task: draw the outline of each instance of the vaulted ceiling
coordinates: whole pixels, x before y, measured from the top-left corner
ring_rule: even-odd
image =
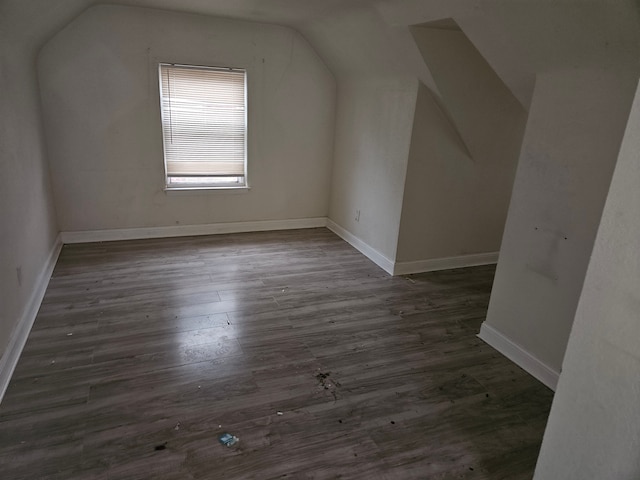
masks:
[[[0,34],[5,42],[22,45],[34,53],[52,36],[86,8],[99,3],[108,3],[170,10],[286,25],[296,29],[310,41],[337,77],[348,75],[408,75],[416,77],[437,93],[437,88],[407,27],[453,18],[523,105],[527,107],[531,98],[536,74],[560,69],[575,68],[637,69],[640,62],[640,27],[637,3],[633,0],[466,0],[134,0],[105,1],[94,0],[5,0],[0,3]]]

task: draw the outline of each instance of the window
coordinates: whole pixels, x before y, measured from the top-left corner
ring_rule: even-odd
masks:
[[[246,71],[238,69],[166,64],[159,64],[160,89],[166,184],[167,188],[229,188],[246,186]]]

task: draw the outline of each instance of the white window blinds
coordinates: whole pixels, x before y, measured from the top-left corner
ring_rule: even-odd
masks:
[[[167,179],[175,177],[239,177],[244,184],[246,149],[246,104],[245,71],[234,69],[223,69],[164,64],[160,64],[162,124],[163,129],[166,172]]]

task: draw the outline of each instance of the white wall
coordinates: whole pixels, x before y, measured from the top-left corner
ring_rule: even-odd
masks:
[[[441,112],[434,97],[424,85],[420,87],[413,127],[400,229],[397,262],[416,261],[499,251],[526,118],[526,111],[461,31],[414,27],[413,33],[441,94],[441,100],[455,123],[455,128]]]
[[[537,80],[517,172],[488,313],[485,323],[520,347],[555,372],[560,372],[562,361],[608,189],[634,92],[636,78],[622,73],[584,70],[569,70],[539,76]]]
[[[28,312],[31,297],[41,284],[47,260],[54,249],[56,237],[58,233],[47,165],[40,113],[40,100],[38,94],[34,51],[22,44],[18,39],[6,37],[0,33],[0,89],[2,96],[0,111],[0,226],[0,355],[4,354],[12,333]],[[0,17],[0,32],[10,32],[10,17]]]
[[[637,318],[640,311],[640,217],[637,212],[640,201],[640,164],[637,159],[640,148],[640,89],[636,95],[602,218],[578,307],[563,366],[563,371],[553,403],[534,478],[538,480],[558,479],[569,480],[596,479],[633,480],[640,478],[640,416],[637,409],[640,404],[640,323]]]
[[[407,163],[418,83],[415,79],[398,77],[382,78],[374,77],[339,81],[338,103],[331,201],[329,218],[391,261],[395,260]],[[356,210],[360,211],[359,221],[356,220]]]
[[[326,8],[323,13],[302,23],[298,27],[303,34],[318,50],[338,79],[347,78],[410,77],[417,78],[430,88],[437,89],[428,67],[424,62],[419,50],[408,28],[401,26],[394,26],[385,21],[376,9],[368,5],[375,2],[356,2],[345,0],[339,8]]]
[[[291,28],[128,7],[96,6],[83,13],[44,46],[38,61],[44,115],[55,200],[61,230],[68,231],[215,223],[222,222],[286,219],[324,216],[328,213],[335,107],[335,83],[331,74],[307,42]],[[165,193],[157,75],[157,62],[246,67],[248,74],[248,178],[251,189],[243,193]]]

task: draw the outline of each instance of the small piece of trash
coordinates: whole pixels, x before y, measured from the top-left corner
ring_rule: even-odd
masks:
[[[199,384],[197,388],[200,389],[201,389],[201,387]]]
[[[278,416],[280,416],[284,415],[282,411],[278,411],[276,412]]]
[[[53,361],[52,359],[51,364],[55,364],[56,363],[54,359]]]
[[[181,425],[179,421],[174,428],[174,430],[179,430]]]
[[[71,336],[74,334],[72,333],[68,333],[67,336]]]
[[[219,442],[223,445],[227,447],[231,447],[235,445],[239,442],[239,438],[229,433],[222,433],[218,438]]]
[[[167,449],[166,448],[167,442],[163,443],[165,444],[157,445],[154,448],[154,450],[158,451]]]

